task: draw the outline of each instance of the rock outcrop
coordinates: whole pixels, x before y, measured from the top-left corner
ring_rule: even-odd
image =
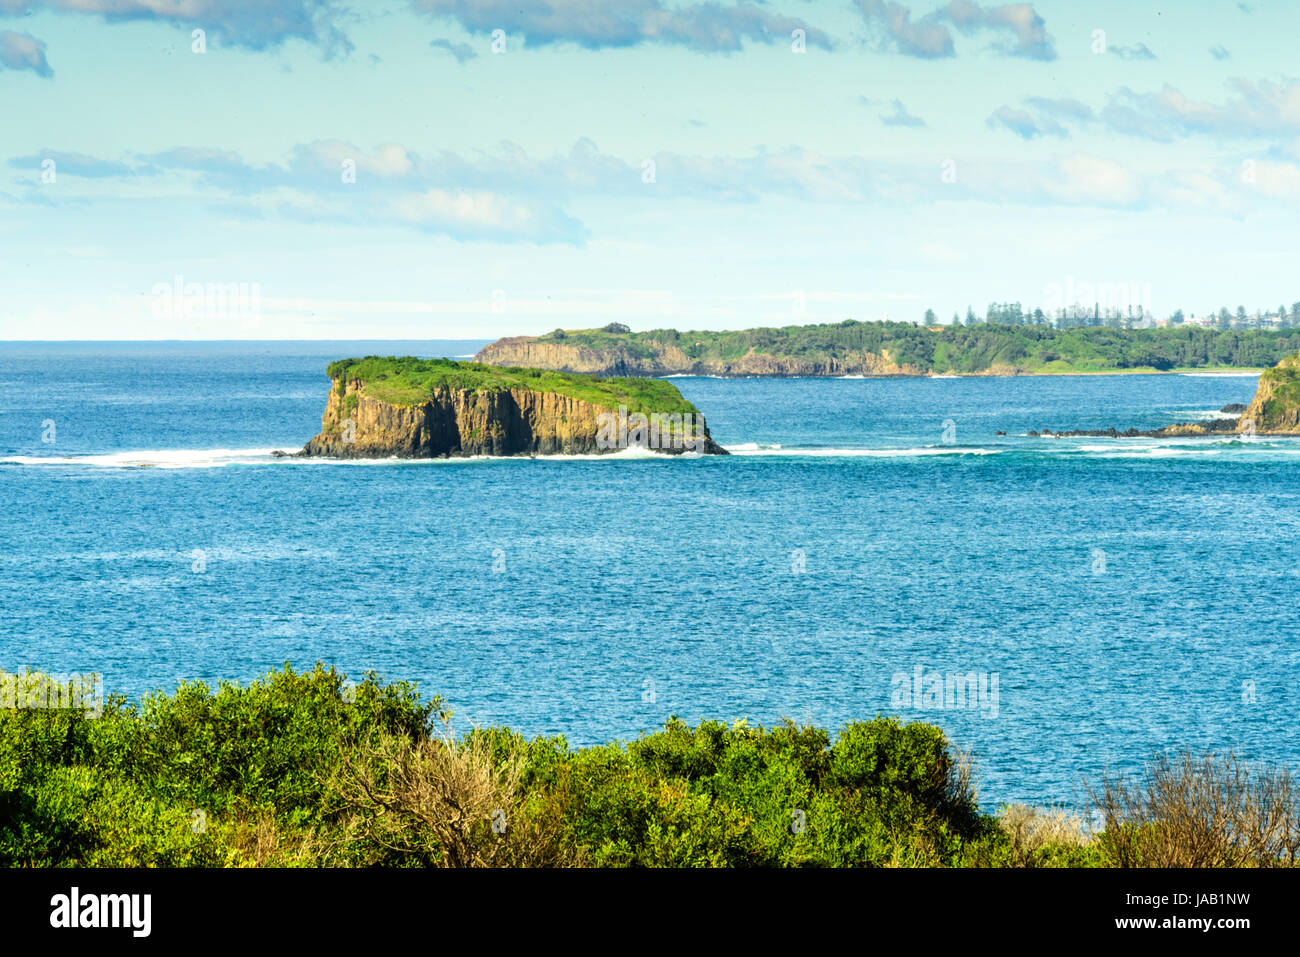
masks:
[[[625,427],[620,444],[619,433],[608,425],[618,422],[620,411],[559,393],[516,389],[461,389],[437,386],[424,401],[408,405],[385,401],[367,393],[367,383],[360,379],[334,380],[320,431],[298,455],[354,459],[391,457],[414,458],[548,454],[591,454],[616,451],[629,445],[643,444],[655,451],[673,454],[694,450],[709,454],[727,454],[711,438],[701,415],[698,419],[699,434],[677,431],[674,440],[655,431],[644,444]],[[635,413],[623,416],[635,420]],[[687,424],[694,425],[688,413]]]
[[[915,376],[927,374],[924,369],[905,363],[899,364],[888,352],[881,354],[860,350],[847,353],[842,357],[828,356],[810,359],[774,355],[752,349],[733,359],[693,359],[677,344],[654,340],[616,341],[600,348],[537,337],[512,337],[501,339],[487,346],[476,355],[475,361],[495,366],[524,366],[603,376],[649,376],[688,375],[742,377],[831,377],[849,375],[880,376]]]
[[[1255,396],[1239,420],[1241,432],[1251,429],[1258,434],[1300,434],[1300,354],[1283,359],[1274,367],[1262,373],[1259,379]]]
[[[1093,437],[1110,438],[1167,438],[1234,434],[1240,431],[1238,419],[1224,418],[1192,423],[1178,423],[1153,430],[1141,430],[1131,427],[1121,431],[1115,428],[1097,429],[1062,430],[1044,429],[1040,431],[1032,430],[1027,433],[1030,437],[1059,438]]]
[[[693,361],[676,346],[630,349],[624,342],[601,348],[543,340],[538,337],[521,336],[504,338],[488,345],[475,356],[475,361],[495,366],[520,366],[602,376],[659,376],[675,374],[688,369]]]

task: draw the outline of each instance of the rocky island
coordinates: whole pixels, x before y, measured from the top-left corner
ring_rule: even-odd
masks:
[[[674,455],[693,450],[706,454],[727,454],[711,438],[701,413],[670,383],[654,379],[604,378],[519,367],[500,368],[454,360],[370,357],[332,362],[327,371],[332,383],[320,431],[298,455],[303,457],[362,458],[417,458],[604,453],[636,446]]]

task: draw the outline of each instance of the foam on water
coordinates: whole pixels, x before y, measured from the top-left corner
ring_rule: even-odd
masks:
[[[727,446],[727,451],[739,456],[822,457],[862,457],[899,458],[929,456],[997,455],[1011,450],[953,446],[932,446],[897,448],[807,448],[759,447],[752,443],[742,446]]]
[[[635,447],[604,453],[497,456],[460,456],[437,458],[407,458],[394,456],[362,459],[302,458],[272,454],[294,448],[283,446],[275,449],[146,450],[100,454],[63,456],[13,455],[0,457],[0,465],[105,469],[206,469],[240,466],[321,467],[444,466],[491,462],[607,462],[695,460],[706,457],[689,450],[676,455]],[[1166,440],[1147,440],[1138,445],[1136,440],[1123,438],[1086,444],[1068,444],[1068,440],[1053,438],[1050,444],[1027,443],[997,447],[946,445],[883,447],[793,447],[775,443],[739,443],[723,447],[734,457],[837,458],[905,459],[909,458],[1012,455],[1045,456],[1092,456],[1102,458],[1201,456],[1237,453],[1242,457],[1267,454],[1291,457],[1300,455],[1300,439],[1269,437],[1247,441],[1236,438],[1191,439],[1176,437]]]
[[[741,443],[725,446],[726,450],[733,454],[740,454],[756,452],[763,450],[780,450],[783,446],[778,443],[760,444],[756,442]]]
[[[207,450],[148,450],[74,456],[49,456],[15,455],[0,458],[0,464],[39,466],[71,466],[109,468],[159,468],[163,469],[212,468],[241,464],[266,464],[283,460],[273,457],[273,449],[211,449]]]
[[[300,458],[292,456],[293,444],[273,449],[145,450],[115,453],[68,456],[15,455],[0,457],[0,465],[48,467],[54,466],[119,469],[204,469],[240,465],[323,466],[442,465],[479,462],[578,461],[608,461],[698,459],[702,454],[689,450],[675,455],[637,447],[602,453],[580,454],[548,454],[505,456],[460,456],[437,458],[406,458],[394,456],[362,459],[341,459],[320,457]],[[283,456],[273,455],[275,451],[290,452]]]

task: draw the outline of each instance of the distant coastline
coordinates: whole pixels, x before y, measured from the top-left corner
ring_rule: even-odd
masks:
[[[1059,329],[1040,325],[919,326],[905,322],[845,322],[729,331],[681,331],[670,329],[635,332],[616,322],[599,329],[557,330],[542,336],[504,337],[477,353],[477,362],[504,367],[518,366],[601,376],[715,375],[721,377],[895,377],[1133,374],[1216,372],[1259,372],[1300,350],[1300,328],[1238,330],[1179,325],[1160,328],[1118,328],[1086,326]]]

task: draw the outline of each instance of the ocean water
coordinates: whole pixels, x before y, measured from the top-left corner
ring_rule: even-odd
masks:
[[[418,681],[422,692],[442,695],[460,726],[500,723],[584,745],[653,730],[670,715],[770,723],[785,717],[829,727],[882,713],[937,723],[978,761],[983,802],[1084,803],[1084,780],[1131,769],[1163,747],[1224,748],[1295,768],[1300,748],[1300,641],[1295,622],[1300,521],[1300,441],[1051,439],[1027,437],[1029,429],[1149,426],[1214,415],[1225,403],[1250,401],[1256,378],[1242,375],[838,380],[674,378],[734,455],[351,463],[273,459],[270,449],[297,449],[319,429],[330,359],[359,354],[467,355],[482,343],[0,344],[0,589],[0,667],[102,673],[107,691],[136,695],[187,679],[248,679],[289,662]],[[949,679],[950,695],[935,697],[929,676],[974,675],[971,695]]]

